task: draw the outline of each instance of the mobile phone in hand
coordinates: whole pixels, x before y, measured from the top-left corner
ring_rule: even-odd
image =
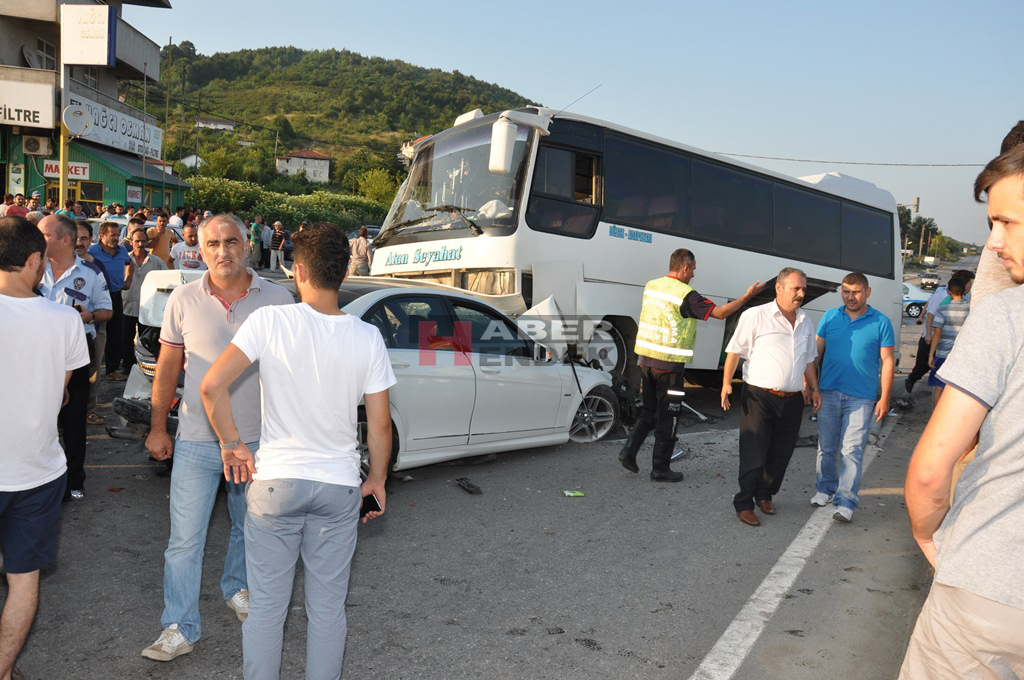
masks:
[[[376,511],[378,512],[382,510],[378,500],[374,494],[364,496],[360,512],[360,517],[364,517],[370,512]]]

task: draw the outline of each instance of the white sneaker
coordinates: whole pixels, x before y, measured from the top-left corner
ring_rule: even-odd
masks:
[[[821,492],[817,492],[810,500],[811,504],[817,507],[824,507],[830,503],[831,497],[826,494]]]
[[[191,652],[194,646],[187,639],[179,629],[178,624],[172,624],[163,631],[158,639],[153,644],[142,651],[142,656],[153,660],[166,662],[172,660],[178,656]]]
[[[852,522],[853,510],[849,508],[845,507],[839,506],[833,516],[833,519],[846,523]]]
[[[235,612],[239,621],[245,621],[249,612],[249,591],[246,589],[241,589],[226,601],[227,606]]]

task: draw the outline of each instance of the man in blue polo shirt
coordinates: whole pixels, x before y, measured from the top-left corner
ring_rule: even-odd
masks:
[[[818,416],[819,443],[816,471],[816,493],[811,499],[812,505],[823,507],[831,503],[838,507],[832,518],[849,523],[857,506],[863,456],[872,422],[881,420],[888,411],[894,373],[894,331],[888,318],[867,304],[871,292],[866,276],[854,271],[843,278],[841,290],[844,305],[826,312],[817,329],[818,354],[822,362],[820,385],[821,407]]]
[[[99,243],[90,247],[88,252],[97,260],[101,262],[107,273],[109,281],[109,291],[113,310],[113,314],[107,325],[107,341],[105,349],[106,376],[109,380],[122,381],[127,377],[120,369],[123,357],[122,339],[123,307],[121,292],[125,286],[126,280],[130,277],[131,259],[127,250],[119,243],[120,227],[118,223],[108,221],[100,225]]]

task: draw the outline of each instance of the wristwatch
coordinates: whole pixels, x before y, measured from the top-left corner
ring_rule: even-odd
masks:
[[[221,450],[232,450],[238,448],[241,444],[241,440],[237,439],[230,442],[223,443],[225,442],[220,443]]]

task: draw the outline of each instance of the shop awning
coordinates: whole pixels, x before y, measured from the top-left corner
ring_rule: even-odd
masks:
[[[95,157],[98,161],[108,164],[115,169],[128,175],[130,179],[140,182],[145,178],[145,183],[153,185],[162,184],[172,188],[192,189],[191,185],[176,177],[163,171],[158,167],[143,163],[142,159],[122,152],[78,141],[74,143],[85,153]]]

